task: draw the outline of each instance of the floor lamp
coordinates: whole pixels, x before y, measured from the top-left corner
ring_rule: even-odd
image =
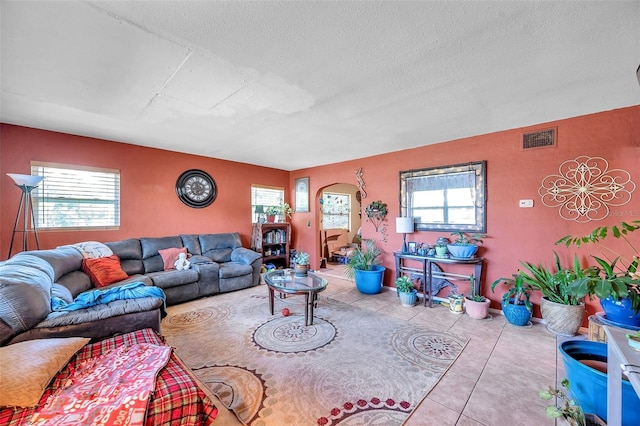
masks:
[[[31,193],[45,177],[39,176],[6,173],[22,191],[20,202],[17,213],[10,244],[8,258],[10,258],[12,252],[15,234],[21,232],[23,237],[22,251],[27,251],[27,237],[29,218],[31,216],[31,227],[35,237],[36,247],[39,250],[39,243],[37,233],[37,229],[33,215],[33,206]],[[23,211],[23,219],[22,230],[17,230],[21,215]]]

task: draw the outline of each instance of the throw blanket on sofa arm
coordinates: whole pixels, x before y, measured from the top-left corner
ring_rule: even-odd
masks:
[[[166,305],[166,296],[160,287],[148,286],[141,282],[133,282],[120,286],[103,289],[98,289],[81,293],[76,297],[72,303],[68,303],[59,297],[53,296],[51,298],[52,311],[73,311],[82,309],[101,304],[105,304],[116,300],[133,299],[147,297],[154,297],[161,298]]]

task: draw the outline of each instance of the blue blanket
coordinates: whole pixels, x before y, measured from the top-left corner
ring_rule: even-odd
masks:
[[[166,304],[166,298],[164,292],[160,288],[153,286],[148,286],[141,282],[133,282],[124,285],[105,289],[98,289],[81,293],[76,297],[72,303],[68,303],[59,297],[52,296],[51,303],[53,311],[71,311],[83,309],[100,304],[105,304],[117,300],[133,299],[147,297],[154,297],[161,298]]]

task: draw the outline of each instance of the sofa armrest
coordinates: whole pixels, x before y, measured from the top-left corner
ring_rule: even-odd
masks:
[[[243,247],[240,247],[233,250],[231,254],[231,261],[243,263],[248,265],[252,264],[256,260],[262,257],[260,253],[254,251]]]

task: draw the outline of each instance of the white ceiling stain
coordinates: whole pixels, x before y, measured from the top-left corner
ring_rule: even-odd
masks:
[[[551,2],[521,1],[346,2],[137,1],[5,1],[0,2],[1,74],[0,121],[9,123],[290,170],[304,168],[639,104],[640,92],[635,72],[640,60],[640,1]]]

